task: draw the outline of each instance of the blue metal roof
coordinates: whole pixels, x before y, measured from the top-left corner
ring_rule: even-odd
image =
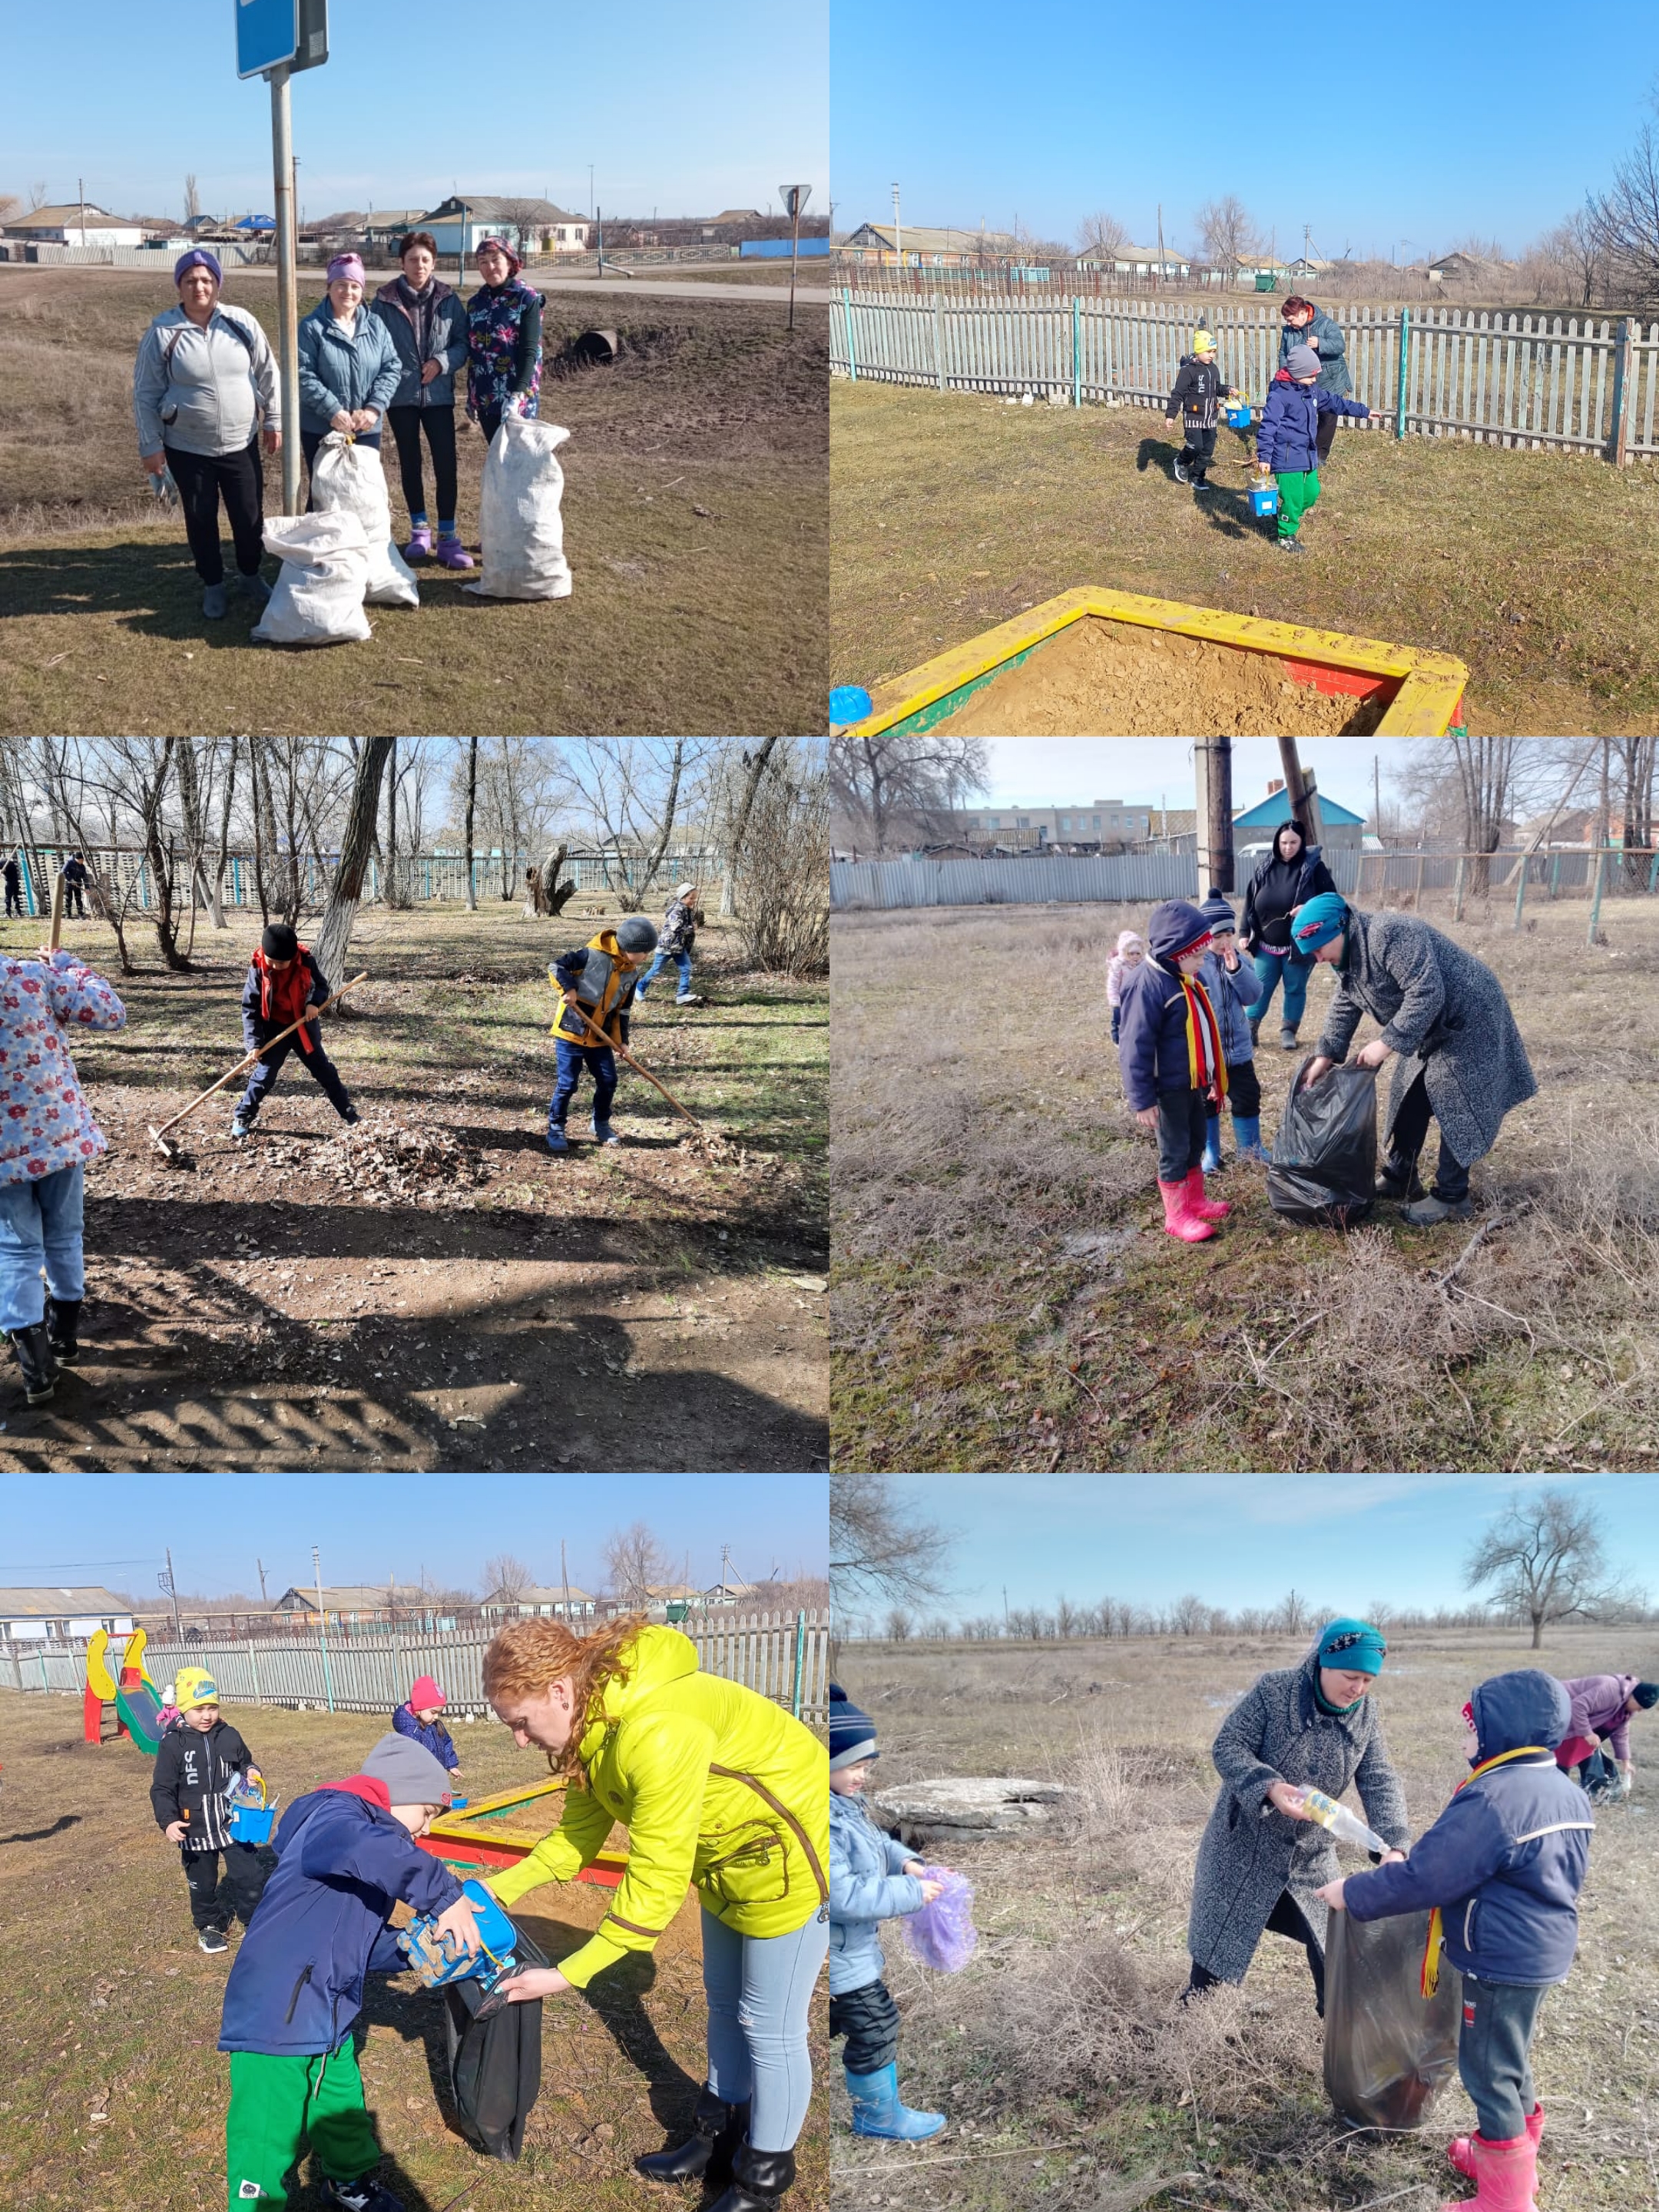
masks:
[[[1275,825],[1290,819],[1291,812],[1287,793],[1283,787],[1250,808],[1236,811],[1233,818],[1235,828]],[[1322,817],[1328,822],[1361,823],[1367,818],[1349,810],[1322,791],[1317,794]]]

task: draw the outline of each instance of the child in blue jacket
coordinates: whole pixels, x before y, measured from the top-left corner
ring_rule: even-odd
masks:
[[[352,2212],[404,2212],[401,2203],[378,2180],[379,2145],[367,2109],[352,2033],[368,1972],[398,1972],[407,1966],[387,1923],[398,1899],[452,1933],[468,1954],[478,1949],[473,1910],[453,1873],[414,1842],[448,1800],[447,1776],[429,1751],[393,1733],[377,1742],[356,1776],[313,1790],[291,1804],[274,1838],[277,1862],[228,1978],[218,2049],[231,2053],[227,2161],[229,2203],[287,2203],[285,2179],[309,2139],[323,2172],[325,2202]]]
[[[1227,1091],[1227,1069],[1219,1019],[1199,973],[1212,938],[1209,924],[1198,908],[1185,901],[1169,901],[1153,908],[1147,927],[1148,957],[1127,974],[1122,986],[1118,1052],[1125,1094],[1138,1121],[1158,1139],[1158,1185],[1169,1234],[1186,1243],[1206,1240],[1231,1208],[1204,1197],[1202,1164],[1210,1103],[1218,1109]]]
[[[1212,944],[1203,957],[1199,974],[1219,1020],[1227,1077],[1226,1098],[1231,1112],[1239,1159],[1263,1160],[1260,1133],[1261,1091],[1254,1064],[1254,1046],[1248,1009],[1259,1005],[1265,989],[1252,964],[1240,958],[1237,945],[1237,917],[1228,899],[1215,890],[1199,909],[1211,928]],[[1221,1168],[1219,1105],[1206,1116],[1206,1138],[1201,1168],[1207,1175]]]
[[[940,1893],[942,1884],[922,1877],[922,1863],[874,1823],[862,1801],[864,1784],[878,1753],[874,1725],[836,1684],[830,1684],[830,2030],[831,2039],[845,2037],[844,2063],[855,2135],[905,2141],[927,2140],[945,2127],[945,2116],[908,2108],[899,2096],[896,2073],[899,2015],[885,1979],[878,1922],[915,1912]]]
[[[1363,404],[1316,386],[1322,367],[1318,353],[1306,344],[1292,347],[1270,385],[1256,437],[1257,467],[1274,474],[1279,489],[1278,542],[1280,550],[1302,550],[1297,533],[1304,516],[1319,497],[1318,423],[1321,414],[1368,419],[1370,410]]]
[[[1459,2074],[1478,2113],[1479,2133],[1454,2140],[1448,2154],[1456,2170],[1476,2182],[1480,2212],[1525,2212],[1533,2203],[1544,2111],[1535,2096],[1529,2055],[1546,1989],[1567,1978],[1577,1940],[1577,1899],[1585,1876],[1594,1821],[1585,1793],[1556,1766],[1554,1753],[1570,1725],[1571,1701],[1559,1680],[1528,1668],[1494,1677],[1477,1686],[1464,1712],[1478,1743],[1472,1770],[1439,1818],[1401,1861],[1328,1884],[1317,1893],[1328,1905],[1366,1921],[1432,1906],[1424,1987],[1433,1989],[1440,1942],[1464,1979]]]

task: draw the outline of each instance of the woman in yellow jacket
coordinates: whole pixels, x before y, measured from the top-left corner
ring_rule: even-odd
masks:
[[[484,1654],[484,1694],[521,1747],[535,1744],[568,1782],[562,1824],[515,1868],[491,1877],[488,1887],[506,1907],[545,1881],[569,1881],[601,1851],[614,1820],[629,1830],[629,1866],[610,1909],[589,1940],[556,1968],[526,1970],[503,1986],[514,2002],[579,1989],[629,1952],[650,1951],[693,1886],[701,1901],[709,2064],[690,2142],[637,2162],[651,2179],[729,2181],[710,2212],[773,2212],[796,2175],[793,2150],[806,2114],[812,2082],[807,2036],[811,1996],[828,1953],[829,1760],[824,1746],[774,1702],[742,1686],[700,1673],[694,1645],[678,1631],[627,1616],[582,1638],[556,1620],[526,1618],[501,1630]]]

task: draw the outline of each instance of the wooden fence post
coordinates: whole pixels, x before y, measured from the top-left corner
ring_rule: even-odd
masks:
[[[1590,914],[1586,940],[1588,945],[1594,945],[1597,931],[1605,872],[1606,853],[1604,849],[1598,849]]]
[[[1616,468],[1626,466],[1630,461],[1629,414],[1633,411],[1629,403],[1632,396],[1632,376],[1633,362],[1631,326],[1628,318],[1620,318],[1614,335],[1613,377],[1607,458]]]
[[[1081,408],[1081,331],[1080,300],[1075,294],[1071,301],[1072,322],[1073,402],[1074,408]]]
[[[1396,415],[1395,426],[1397,439],[1402,441],[1406,434],[1410,317],[1409,308],[1402,306],[1400,311],[1397,368]]]
[[[857,381],[857,366],[854,337],[854,330],[850,288],[842,287],[842,297],[849,381]]]
[[[1558,848],[1553,856],[1549,881],[1548,896],[1553,902],[1558,896],[1560,863],[1560,854]]]
[[[933,329],[935,368],[938,388],[942,393],[946,388],[942,331],[942,303],[940,295],[937,292],[933,295]]]
[[[1520,863],[1513,925],[1514,931],[1518,933],[1522,927],[1523,903],[1528,866],[1528,857],[1523,854]]]
[[[1460,922],[1463,917],[1466,877],[1466,855],[1460,854],[1455,880],[1454,920]]]

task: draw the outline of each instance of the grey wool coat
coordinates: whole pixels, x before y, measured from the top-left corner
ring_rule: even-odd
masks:
[[[1382,1038],[1396,1054],[1384,1140],[1417,1074],[1424,1074],[1430,1106],[1455,1159],[1466,1167],[1491,1151],[1507,1111],[1534,1095],[1538,1086],[1502,985],[1492,970],[1460,945],[1414,915],[1392,911],[1367,914],[1351,908],[1346,945],[1338,974],[1339,990],[1328,1011],[1317,1052],[1337,1062],[1343,1061],[1363,1012],[1383,1024]]]
[[[1193,1960],[1222,1981],[1242,1982],[1277,1899],[1287,1889],[1322,1947],[1328,1911],[1313,1893],[1343,1872],[1332,1837],[1316,1823],[1291,1820],[1269,1802],[1267,1792],[1278,1779],[1318,1788],[1334,1799],[1356,1783],[1369,1825],[1393,1847],[1404,1848],[1407,1836],[1404,1793],[1389,1759],[1372,1694],[1347,1717],[1322,1713],[1316,1702],[1316,1654],[1299,1667],[1263,1674],[1223,1721],[1212,1754],[1224,1783],[1200,1846],[1188,1931],[1188,1949]]]

